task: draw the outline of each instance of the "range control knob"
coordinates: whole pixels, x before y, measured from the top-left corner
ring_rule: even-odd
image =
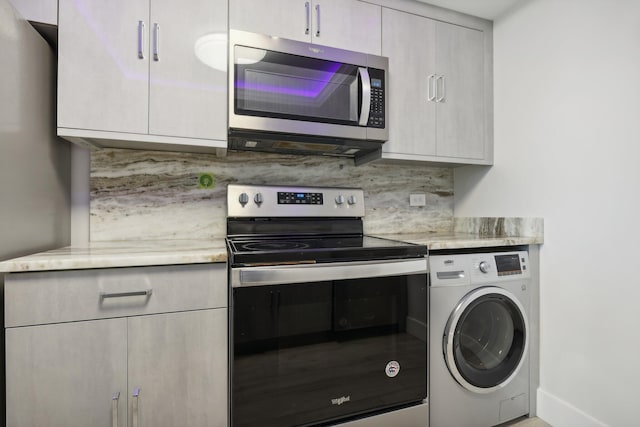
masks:
[[[348,197],[347,201],[349,205],[353,205],[357,203],[357,199],[355,195],[352,195]]]
[[[257,205],[261,205],[263,202],[263,197],[261,193],[257,193],[254,197],[254,201]]]
[[[335,199],[335,201],[337,205],[341,205],[345,203],[344,202],[345,200],[343,195],[338,195]]]
[[[249,201],[249,197],[246,192],[245,194],[244,192],[240,194],[239,199],[240,204],[244,207],[248,202]]]
[[[479,268],[482,273],[488,273],[489,269],[490,269],[490,265],[489,263],[485,261],[481,261],[479,264]]]

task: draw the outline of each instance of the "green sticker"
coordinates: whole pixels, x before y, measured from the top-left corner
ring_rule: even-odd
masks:
[[[213,174],[209,173],[200,173],[198,177],[198,188],[201,189],[210,189],[214,187],[215,185],[215,180]]]

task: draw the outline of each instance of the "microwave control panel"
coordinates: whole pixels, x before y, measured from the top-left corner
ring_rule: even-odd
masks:
[[[384,70],[369,68],[369,72],[371,85],[371,101],[369,117],[367,126],[375,128],[385,128],[385,87]]]

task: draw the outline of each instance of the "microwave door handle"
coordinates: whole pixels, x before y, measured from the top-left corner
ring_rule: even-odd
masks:
[[[367,68],[360,67],[358,70],[358,76],[362,83],[362,94],[361,98],[362,102],[360,111],[359,126],[367,126],[368,121],[369,117],[371,100],[371,83],[369,74]]]

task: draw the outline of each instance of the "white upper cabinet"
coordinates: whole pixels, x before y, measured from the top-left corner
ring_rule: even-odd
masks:
[[[99,0],[86,0],[79,2],[68,0],[59,0],[58,57],[58,127],[133,133],[148,133],[148,95],[149,91],[148,76],[148,46],[143,41],[148,41],[149,5],[148,1],[117,0],[106,2]],[[142,51],[143,58],[139,57],[138,50]]]
[[[211,49],[220,48],[221,60],[220,64],[226,69],[226,39],[220,40],[220,36],[226,34],[227,24],[226,1],[190,0],[184,5],[168,0],[152,0],[150,20],[151,44],[150,65],[149,134],[196,138],[226,140],[227,134],[226,96],[227,92],[227,80],[225,71],[215,69],[202,60],[216,53]]]
[[[129,148],[183,149],[187,151],[208,151],[212,148],[226,148],[227,117],[226,60],[227,5],[225,0],[189,0],[178,5],[167,0],[104,1],[96,0],[59,0],[58,111],[58,134],[74,141],[78,139],[99,146],[113,146]]]
[[[438,21],[414,14],[383,8],[382,15],[382,54],[389,57],[389,120],[390,132],[389,141],[383,145],[382,159],[390,160],[421,161],[455,164],[492,164],[492,78],[490,70],[485,61],[492,61],[487,56],[485,31],[465,27]]]
[[[484,36],[481,31],[438,22],[437,27],[436,70],[438,74],[436,78],[438,96],[437,100],[436,151],[437,156],[483,160],[485,156],[485,121],[485,103],[484,93],[485,87],[483,46]]]
[[[421,48],[417,50],[409,47],[408,42],[412,40],[431,41],[435,39],[435,21],[418,16],[384,8],[383,13],[383,30],[382,51],[384,55],[389,57],[389,72],[388,81],[389,141],[383,145],[384,153],[432,156],[436,154],[436,139],[435,128],[436,124],[435,103],[428,101],[433,96],[434,78],[430,73],[435,69],[435,49]],[[427,44],[420,43],[423,47]]]
[[[277,0],[273,1],[255,0],[232,0],[229,6],[230,28],[313,43],[333,47],[378,55],[381,51],[381,6],[354,0]]]

